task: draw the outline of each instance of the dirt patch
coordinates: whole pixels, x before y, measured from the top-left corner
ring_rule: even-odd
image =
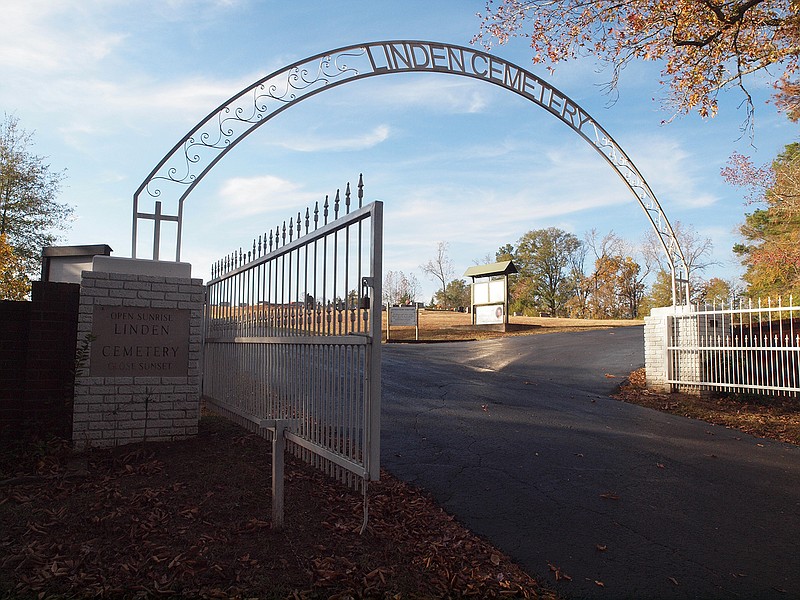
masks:
[[[197,438],[181,442],[133,445],[75,455],[61,442],[3,449],[0,491],[0,598],[118,598],[151,597],[230,598],[360,598],[501,597],[556,598],[499,551],[461,526],[422,492],[386,474],[369,488],[369,524],[364,534],[359,534],[363,519],[362,497],[292,458],[286,468],[286,525],[283,531],[272,530],[270,519],[270,444],[219,417],[203,417]]]
[[[681,393],[657,393],[646,389],[645,370],[640,369],[633,372],[615,395],[617,399],[677,415],[700,420],[740,430],[751,435],[800,445],[800,399],[795,398],[717,395],[708,395],[704,396]]]

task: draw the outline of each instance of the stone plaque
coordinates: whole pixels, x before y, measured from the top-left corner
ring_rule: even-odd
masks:
[[[92,332],[94,338],[91,343],[89,375],[99,377],[131,377],[142,376],[165,377],[183,377],[188,375],[190,310],[94,305]]]

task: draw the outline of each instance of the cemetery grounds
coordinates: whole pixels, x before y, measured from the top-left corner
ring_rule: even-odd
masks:
[[[386,473],[368,488],[369,522],[363,534],[363,497],[291,457],[286,468],[286,527],[278,532],[270,527],[270,443],[218,417],[204,414],[197,438],[180,442],[132,445],[73,454],[65,440],[38,438],[35,432],[0,441],[0,598],[167,597],[224,598],[380,598],[481,597],[557,598],[557,582],[563,575],[554,567],[551,580],[535,581],[497,549],[464,528],[425,494]],[[797,401],[652,393],[645,389],[642,368],[620,383],[616,399],[735,428],[755,435],[800,444],[800,414]],[[469,331],[470,314],[420,311],[420,341],[439,342],[635,325],[641,322],[576,320],[540,317],[511,317],[523,329],[510,333]],[[414,328],[392,328],[391,343],[414,340]]]

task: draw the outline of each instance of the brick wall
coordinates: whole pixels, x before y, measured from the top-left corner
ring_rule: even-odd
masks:
[[[202,337],[202,316],[204,292],[202,280],[177,277],[101,272],[95,271],[83,273],[78,324],[78,345],[92,333],[92,319],[95,306],[143,308],[178,309],[190,311],[189,339],[185,341],[189,350],[188,372],[186,376],[174,377],[144,376],[122,377],[92,377],[90,360],[76,379],[73,425],[73,441],[77,447],[118,445],[142,441],[167,441],[183,439],[196,435],[199,413]]]
[[[19,434],[34,431],[41,435],[55,435],[70,437],[79,291],[78,284],[46,282],[39,281],[32,284],[32,300],[23,302],[0,301],[0,429],[3,435]]]

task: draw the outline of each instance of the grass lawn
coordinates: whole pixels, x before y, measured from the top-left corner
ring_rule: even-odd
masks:
[[[420,310],[419,315],[420,341],[454,341],[497,338],[505,336],[528,335],[570,331],[581,331],[593,329],[605,329],[613,327],[643,325],[642,320],[606,320],[539,317],[520,317],[512,316],[508,319],[511,325],[518,326],[519,330],[506,333],[495,331],[476,331],[468,329],[471,324],[472,315],[467,313]],[[412,341],[415,337],[415,329],[411,327],[392,327],[390,334],[390,341]],[[386,311],[383,311],[383,338],[386,339],[387,321]]]

